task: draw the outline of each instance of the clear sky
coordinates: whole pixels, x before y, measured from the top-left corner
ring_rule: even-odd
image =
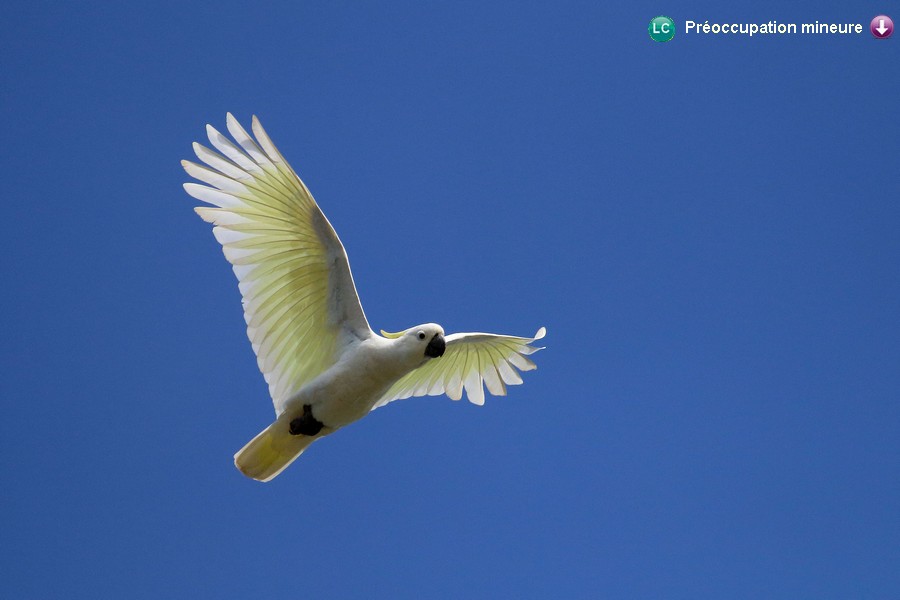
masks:
[[[4,233],[0,461],[0,596],[11,598],[500,598],[900,598],[900,124],[900,33],[885,42],[870,37],[867,23],[883,10],[900,23],[898,4],[865,2],[651,3],[449,2],[5,3],[0,48]],[[234,469],[231,455],[275,416],[245,332],[236,282],[209,229],[193,212],[180,165],[208,122],[222,128],[227,110],[246,123],[255,113],[321,204],[347,248],[363,306],[373,327],[394,330],[433,320],[449,331],[549,332],[524,385],[482,407],[438,397],[397,402],[319,443],[270,485],[249,481]],[[714,36],[683,33],[685,22],[859,22],[862,36]],[[649,40],[647,23],[659,13],[673,17],[680,29],[669,44]]]

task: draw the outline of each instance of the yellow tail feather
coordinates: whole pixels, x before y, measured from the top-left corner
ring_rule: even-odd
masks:
[[[246,476],[259,481],[267,482],[273,479],[295,460],[311,443],[331,432],[324,430],[317,436],[291,435],[289,431],[289,416],[282,414],[278,419],[257,435],[234,455],[235,466]]]

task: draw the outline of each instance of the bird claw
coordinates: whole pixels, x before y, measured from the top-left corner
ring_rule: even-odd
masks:
[[[314,436],[318,434],[325,425],[314,418],[311,411],[311,406],[307,404],[303,406],[303,415],[290,421],[290,430],[291,435],[297,435]]]

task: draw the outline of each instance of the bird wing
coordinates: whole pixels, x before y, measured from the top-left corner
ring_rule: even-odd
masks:
[[[282,412],[285,401],[301,387],[335,363],[345,343],[373,335],[361,307],[343,244],[302,181],[278,151],[256,117],[252,118],[253,139],[229,112],[226,125],[237,144],[207,124],[208,139],[217,152],[194,142],[193,149],[204,165],[182,160],[186,173],[208,185],[185,183],[184,188],[191,196],[214,206],[194,209],[203,219],[215,225],[213,232],[238,279],[248,334],[278,415]]]
[[[458,333],[447,336],[445,353],[442,357],[434,359],[403,377],[391,387],[372,410],[395,400],[428,395],[447,395],[454,400],[460,400],[464,389],[470,402],[479,405],[484,403],[484,383],[491,395],[500,396],[506,395],[506,385],[517,385],[523,383],[519,372],[537,369],[535,364],[527,356],[543,348],[529,345],[545,336],[547,330],[542,326],[532,338],[527,338],[485,333]]]

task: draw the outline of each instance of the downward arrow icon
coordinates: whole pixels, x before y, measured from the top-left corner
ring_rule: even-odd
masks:
[[[884,40],[889,39],[892,35],[894,31],[894,21],[887,15],[881,14],[875,16],[871,21],[869,26],[872,36],[877,39]]]

